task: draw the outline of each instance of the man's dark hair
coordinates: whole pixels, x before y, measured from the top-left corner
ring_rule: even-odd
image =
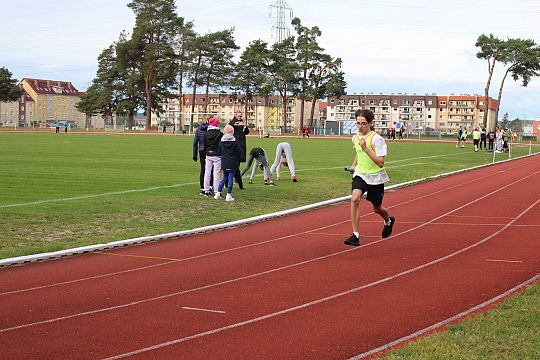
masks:
[[[359,116],[363,117],[368,121],[366,122],[371,123],[374,119],[374,114],[371,110],[367,109],[358,109],[355,113],[355,119]]]

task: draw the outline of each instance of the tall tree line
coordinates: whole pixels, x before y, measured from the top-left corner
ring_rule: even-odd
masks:
[[[496,64],[499,63],[504,66],[504,70],[502,78],[500,82],[497,100],[497,106],[495,114],[495,123],[493,127],[497,126],[498,115],[504,86],[507,76],[510,75],[514,81],[521,80],[521,85],[526,87],[532,78],[540,75],[540,46],[531,39],[509,38],[506,40],[500,39],[491,34],[487,35],[483,34],[478,37],[476,45],[480,50],[476,53],[477,58],[486,60],[487,64],[488,76],[484,90],[485,98],[483,120],[483,126],[486,127],[488,122],[489,92],[495,69]]]
[[[256,95],[261,96],[280,95],[280,121],[285,132],[291,120],[287,118],[287,100],[300,96],[303,105],[306,100],[313,101],[308,127],[312,127],[316,100],[344,94],[346,85],[340,59],[324,53],[317,41],[322,32],[316,27],[310,28],[303,26],[297,17],[291,21],[297,32],[297,37],[292,36],[272,45],[260,40],[253,40],[240,55],[238,61],[233,60],[239,48],[234,39],[234,28],[203,34],[196,33],[193,22],[187,22],[178,14],[174,0],[132,0],[127,6],[133,10],[136,20],[131,36],[121,32],[118,40],[102,51],[98,59],[98,69],[95,77],[78,105],[78,109],[88,115],[101,114],[107,123],[111,122],[114,115],[128,116],[128,127],[133,126],[133,118],[137,112],[144,112],[146,116],[146,129],[150,130],[152,113],[162,113],[160,104],[183,93],[186,87],[191,88],[193,96],[203,89],[208,104],[209,91],[230,92],[243,104],[246,114],[249,102]],[[301,127],[305,126],[304,113],[302,105]],[[194,101],[190,112],[194,112]],[[193,127],[193,116],[189,124]]]

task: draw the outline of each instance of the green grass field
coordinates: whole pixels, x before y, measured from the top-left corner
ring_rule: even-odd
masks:
[[[187,136],[62,134],[0,133],[0,254],[0,258],[5,258],[190,229],[287,209],[350,194],[350,177],[342,168],[351,164],[353,152],[350,140],[310,139],[248,138],[248,148],[260,146],[266,149],[273,162],[276,143],[287,140],[292,145],[299,183],[292,183],[288,178],[288,171],[284,168],[283,177],[274,188],[264,186],[260,170],[254,184],[249,185],[245,174],[245,191],[234,189],[235,203],[228,203],[200,196],[198,180],[199,164],[192,161],[192,137]],[[451,328],[447,333],[424,339],[416,345],[391,354],[391,358],[454,358],[458,359],[525,358],[538,358],[540,299],[538,285],[529,292],[500,306],[503,315],[493,312]],[[473,153],[471,143],[464,149],[457,149],[453,143],[429,142],[390,142],[386,166],[392,180],[389,185],[492,162],[493,154],[484,152]],[[517,325],[508,320],[521,342],[519,349],[505,357],[499,352],[460,352],[463,344],[485,341],[506,344],[507,336],[497,334],[500,330],[499,318],[515,317]],[[513,157],[529,154],[529,147],[514,147]],[[496,161],[508,159],[508,154],[497,154]],[[520,310],[525,307],[531,314],[521,318]],[[533,152],[540,151],[539,145],[534,145]],[[479,334],[474,333],[476,327],[480,327]]]
[[[199,196],[198,174],[199,164],[192,161],[192,137],[184,136],[103,135],[0,133],[0,219],[0,258],[31,254],[195,228],[286,209],[350,194],[350,176],[341,168],[350,165],[354,153],[349,140],[309,139],[288,139],[293,148],[299,183],[295,184],[283,178],[274,189],[263,186],[260,171],[254,185],[246,184],[247,191],[233,190],[236,200],[232,205]],[[484,152],[473,153],[471,146],[461,150],[449,143],[437,143],[390,142],[387,166],[393,184],[453,170],[491,162],[492,154]],[[248,147],[263,146],[274,160],[275,145],[284,139],[248,137]],[[515,157],[529,152],[528,148],[515,148]],[[497,154],[497,160],[508,159],[508,154]],[[285,168],[284,177],[289,176]]]

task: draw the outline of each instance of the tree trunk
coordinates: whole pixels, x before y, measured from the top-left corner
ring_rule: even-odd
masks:
[[[495,116],[495,122],[493,128],[495,128],[497,127],[499,108],[500,110],[500,102],[502,97],[502,93],[504,85],[505,80],[508,74],[511,70],[511,67],[507,69],[503,78],[502,79],[499,90],[498,97],[497,102],[498,100]]]
[[[489,92],[490,84],[493,74],[494,68],[496,61],[496,56],[494,56],[488,60],[488,78],[487,83],[485,89],[485,97],[484,112],[483,123],[483,127],[487,126],[488,115],[489,97]]]
[[[152,104],[151,83],[152,79],[151,75],[146,75],[145,78],[146,101],[146,131],[150,131],[151,129],[151,120]]]
[[[304,93],[301,99],[301,104],[300,123],[300,129],[303,129],[304,127],[304,115],[305,101],[304,97],[305,93],[307,73],[307,68],[304,68],[303,75],[303,88],[302,90]]]
[[[192,94],[193,96],[191,108],[190,121],[190,132],[194,131],[193,130],[194,111],[195,109],[195,101],[196,91],[198,79],[198,74],[200,66],[202,59],[202,50],[199,50],[199,54],[197,62],[197,64],[194,75],[193,88]]]
[[[210,81],[213,69],[214,59],[212,59],[208,72],[208,74],[206,78],[205,99],[204,108],[204,112],[206,113],[208,109],[209,93],[209,91]]]

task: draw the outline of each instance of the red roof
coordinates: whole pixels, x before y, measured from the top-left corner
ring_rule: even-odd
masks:
[[[71,82],[60,81],[52,80],[34,79],[28,78],[23,78],[22,81],[26,81],[26,83],[38,94],[67,95],[68,96],[82,96],[85,92],[80,92],[75,88]]]

